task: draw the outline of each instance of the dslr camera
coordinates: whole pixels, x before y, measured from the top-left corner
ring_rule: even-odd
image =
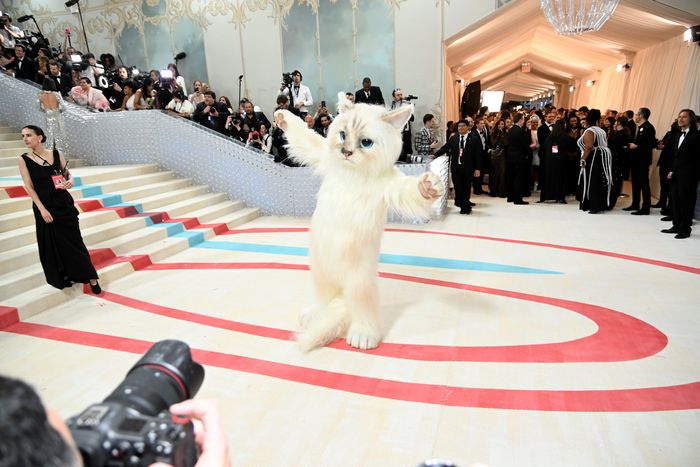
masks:
[[[198,455],[192,422],[175,420],[168,410],[170,405],[192,398],[200,388],[204,377],[204,368],[192,360],[190,349],[184,342],[173,340],[165,340],[154,344],[129,371],[123,381],[103,402],[90,405],[80,414],[69,419],[67,423],[83,459],[85,467],[147,466],[155,462],[164,462],[177,467],[191,467],[195,465]]]
[[[283,74],[282,72],[282,81],[284,85],[285,86],[289,88],[290,87],[291,87],[293,82],[292,73],[288,72],[284,72]]]

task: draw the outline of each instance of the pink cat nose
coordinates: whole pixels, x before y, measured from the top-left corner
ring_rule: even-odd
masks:
[[[347,158],[348,158],[354,153],[351,151],[349,151],[343,148],[342,151],[343,155]]]

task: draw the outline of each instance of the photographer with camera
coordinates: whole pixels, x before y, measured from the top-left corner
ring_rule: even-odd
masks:
[[[225,133],[227,118],[230,115],[225,104],[216,101],[216,94],[212,91],[206,91],[204,94],[204,101],[197,106],[193,114],[193,120],[198,123],[220,133]]]
[[[108,73],[104,73],[110,85],[103,92],[110,103],[111,110],[117,110],[121,109],[125,96],[124,86],[129,80],[129,71],[125,66],[121,66],[116,69]],[[132,86],[132,93],[133,91],[133,84]]]
[[[262,150],[262,146],[261,137],[259,132],[253,129],[248,135],[246,143],[246,147],[256,148],[254,149]],[[260,125],[263,126],[265,125]]]
[[[283,80],[280,89],[280,94],[287,96],[292,101],[290,106],[298,110],[303,119],[309,112],[309,108],[313,105],[313,100],[310,89],[301,83],[302,79],[302,75],[299,70],[295,70],[291,73],[283,73]]]
[[[83,412],[64,423],[55,412],[46,409],[35,391],[22,381],[0,376],[0,466],[53,467],[101,467],[121,465],[142,466],[213,467],[230,467],[227,439],[223,430],[217,404],[213,401],[191,399],[197,392],[203,381],[204,373],[202,366],[192,360],[189,347],[181,341],[167,340],[154,344],[129,372],[124,380],[103,402],[90,405]]]
[[[104,73],[104,69],[100,66],[98,66],[95,56],[91,52],[82,56],[82,60],[80,64],[73,63],[73,67],[79,67],[81,71],[80,72],[80,77],[83,78],[84,77],[89,79],[92,86],[96,86],[97,81],[97,77]]]
[[[12,25],[12,18],[4,12],[0,18],[0,46],[8,57],[12,56],[15,51],[16,40],[24,38],[24,34],[19,27]]]
[[[36,66],[35,62],[26,56],[26,49],[24,45],[20,44],[15,44],[14,51],[15,59],[5,66],[7,74],[16,78],[34,81],[36,76]]]

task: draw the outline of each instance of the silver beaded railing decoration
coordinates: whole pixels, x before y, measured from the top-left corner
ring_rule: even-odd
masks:
[[[240,199],[248,205],[258,207],[265,215],[308,216],[314,211],[320,180],[309,167],[289,167],[274,162],[270,155],[250,148],[190,121],[172,117],[160,111],[97,113],[68,102],[63,116],[66,135],[66,151],[68,158],[82,158],[94,165],[123,164],[156,164],[183,177],[190,178],[196,183],[208,185],[213,191],[226,193],[233,199]],[[0,74],[0,118],[4,123],[18,128],[31,124],[44,127],[44,114],[36,105],[38,88],[22,81]],[[400,164],[398,168],[408,175],[417,175],[430,169],[440,176],[447,187],[448,167],[446,158],[442,157],[428,164]],[[432,219],[439,219],[444,215],[447,199],[445,195],[432,206]],[[389,220],[395,222],[421,222],[417,220],[403,219],[391,212]]]

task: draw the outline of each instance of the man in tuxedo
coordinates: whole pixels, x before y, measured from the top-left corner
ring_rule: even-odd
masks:
[[[60,92],[62,96],[67,97],[72,87],[71,84],[72,84],[69,75],[60,72],[60,65],[52,59],[49,63],[49,76],[56,84],[56,89]]]
[[[697,187],[700,180],[700,133],[697,127],[697,118],[694,112],[688,108],[680,111],[678,118],[678,124],[681,131],[672,139],[675,151],[672,171],[668,174],[671,184],[673,219],[673,228],[661,230],[664,233],[676,233],[675,238],[680,239],[688,238],[690,236],[697,195]]]
[[[481,172],[479,176],[474,176],[473,181],[473,191],[475,195],[480,195],[484,193],[483,188],[483,173],[487,171],[490,165],[489,162],[488,151],[490,147],[490,143],[486,123],[486,117],[483,116],[478,118],[471,131],[474,133],[478,140],[481,160]]]
[[[355,103],[364,103],[378,105],[386,105],[380,88],[376,86],[371,86],[371,80],[368,76],[363,79],[362,85],[363,87],[355,93]]]
[[[649,168],[652,162],[652,151],[656,146],[656,140],[655,129],[648,119],[650,115],[650,109],[643,107],[640,108],[635,116],[635,121],[638,126],[634,142],[628,146],[631,157],[632,181],[633,198],[632,203],[629,207],[622,209],[625,211],[632,211],[631,214],[636,215],[650,215],[651,199],[649,177]],[[640,208],[640,191],[642,195],[642,203]]]
[[[36,74],[36,67],[35,62],[26,56],[26,50],[24,46],[18,43],[15,47],[15,60],[6,65],[7,74],[14,74],[15,78],[34,81]]]
[[[537,134],[539,145],[543,146],[547,138],[550,134],[556,117],[556,112],[552,110],[545,115],[544,124],[540,125],[537,130]],[[541,156],[539,160],[542,160]]]
[[[202,125],[220,133],[225,133],[225,126],[229,112],[226,103],[216,101],[216,94],[212,91],[206,91],[203,93],[204,101],[198,104],[193,115],[193,120]]]
[[[508,132],[508,138],[507,159],[506,157],[507,168],[506,173],[508,193],[508,202],[512,202],[516,205],[526,205],[530,203],[523,200],[523,194],[526,183],[527,170],[527,158],[532,151],[530,148],[530,136],[522,129],[525,122],[525,118],[523,113],[517,112],[513,117],[513,125]]]
[[[478,135],[470,131],[472,123],[465,120],[460,120],[457,125],[457,134],[453,135],[435,154],[436,158],[446,153],[450,159],[450,167],[455,193],[455,205],[460,207],[460,214],[470,214],[472,209],[470,199],[472,177],[480,177],[481,161],[481,143]]]

